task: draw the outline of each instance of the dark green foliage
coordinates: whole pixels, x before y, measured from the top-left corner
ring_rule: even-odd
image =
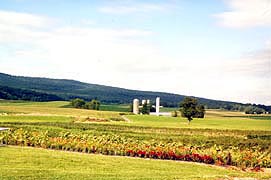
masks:
[[[245,113],[248,114],[261,114],[265,112],[265,110],[261,108],[254,106],[249,106],[245,108]]]
[[[89,102],[85,104],[85,109],[98,110],[100,109],[100,102],[99,101],[94,99],[95,100],[92,100]]]
[[[195,115],[193,116],[196,118],[204,118],[205,112],[205,107],[203,105],[199,105],[196,107],[196,111],[197,111]]]
[[[244,110],[246,106],[241,104],[227,104],[225,105],[221,108],[227,110],[232,111],[244,111]]]
[[[196,114],[197,112],[197,100],[195,98],[187,97],[186,97],[180,105],[181,109],[182,116],[187,118],[188,120],[188,122],[190,122]]]
[[[71,101],[71,103],[72,107],[77,108],[85,108],[85,106],[86,102],[82,99],[78,98],[74,99]]]
[[[253,104],[252,106],[257,107],[264,110],[266,112],[271,113],[271,106],[266,106],[261,104],[255,105],[257,104]]]
[[[198,105],[197,99],[195,98],[189,97],[185,97],[183,101],[180,105],[181,109],[182,116],[187,118],[189,123],[194,118],[203,118],[205,113],[205,110],[203,105]]]
[[[100,108],[100,101],[99,101],[95,99],[91,100],[90,102],[86,102],[82,99],[78,98],[74,99],[71,102],[71,106],[75,108],[81,108],[95,110],[99,110]]]
[[[13,88],[5,86],[0,86],[0,99],[17,100],[22,100],[39,101],[56,101],[63,100],[63,99],[55,95],[45,93],[37,92],[31,90],[27,90],[15,88]]]
[[[142,106],[141,111],[142,114],[150,114],[150,107],[152,107],[148,104],[147,103],[146,101]]]

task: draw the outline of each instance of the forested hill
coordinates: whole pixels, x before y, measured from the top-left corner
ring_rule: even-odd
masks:
[[[161,101],[162,105],[167,106],[178,106],[179,102],[183,100],[184,96],[175,94],[158,92],[131,90],[120,88],[101,85],[85,83],[73,80],[59,79],[54,79],[34,77],[13,76],[11,75],[0,73],[0,91],[2,95],[0,98],[5,98],[3,94],[9,94],[9,98],[17,97],[13,99],[23,99],[23,94],[27,94],[27,95],[27,99],[37,101],[59,100],[61,99],[65,100],[69,100],[77,97],[82,98],[86,100],[95,99],[95,98],[99,100],[103,103],[131,103],[134,98],[143,99],[150,99],[153,103],[157,96],[161,97]],[[232,107],[236,106],[237,107],[243,104],[234,102],[220,101],[201,98],[198,98],[200,103],[205,105],[210,108]],[[33,97],[28,97],[32,95]]]
[[[28,90],[21,89],[4,86],[1,86],[0,84],[0,99],[17,100],[21,100],[38,101],[49,101],[64,100],[56,95],[44,93]]]

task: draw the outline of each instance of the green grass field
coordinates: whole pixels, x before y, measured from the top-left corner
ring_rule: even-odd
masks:
[[[109,119],[121,118],[119,111],[123,112],[129,106],[123,105],[103,105],[104,111],[98,111],[68,108],[69,102],[62,101],[58,102],[50,102],[0,101],[0,127],[7,127],[13,129],[11,137],[17,145],[25,145],[27,139],[39,144],[43,141],[42,137],[46,134],[46,141],[56,138],[61,138],[66,142],[72,142],[71,146],[77,151],[78,145],[74,144],[74,140],[80,140],[82,145],[85,141],[96,143],[96,146],[111,148],[121,148],[124,144],[128,147],[139,145],[141,147],[148,145],[160,148],[164,147],[175,148],[176,144],[191,147],[197,152],[210,153],[215,148],[221,149],[216,152],[216,156],[230,151],[235,159],[241,158],[238,153],[252,149],[256,149],[254,155],[260,158],[265,162],[271,162],[270,156],[271,152],[271,116],[248,116],[242,113],[216,110],[208,110],[205,119],[194,119],[188,126],[186,118],[161,117],[144,115],[124,115],[130,121],[82,122],[77,120],[94,117]],[[233,179],[233,177],[254,177],[258,179],[271,178],[271,173],[260,173],[244,172],[240,170],[232,170],[219,167],[189,162],[166,160],[143,159],[137,158],[114,156],[107,156],[96,154],[75,153],[60,151],[14,146],[0,146],[0,179]],[[3,131],[0,135],[0,143],[5,139]],[[52,150],[57,146],[45,145]]]
[[[206,118],[202,119],[200,119],[194,118],[190,124],[188,126],[187,119],[179,117],[160,117],[144,115],[145,116],[139,115],[132,115],[126,116],[133,122],[132,125],[144,126],[157,127],[164,127],[185,128],[192,128],[215,129],[219,129],[252,130],[263,130],[267,131],[271,130],[271,122],[269,117],[265,117],[260,120],[256,118],[249,118],[245,116],[241,117],[229,117],[211,116],[211,117],[207,114]]]
[[[131,125],[158,127],[188,128],[224,129],[253,130],[271,130],[271,122],[270,120],[271,116],[248,116],[242,113],[238,112],[231,112],[215,110],[210,110],[212,111],[207,111],[206,118],[202,119],[194,119],[189,126],[187,123],[187,119],[179,117],[175,118],[171,117],[164,117],[135,115],[131,115],[125,116],[132,121]],[[119,113],[111,110],[121,111],[121,112],[129,106],[125,105],[119,105],[115,106],[111,105],[103,105],[101,108],[110,110],[111,111],[98,111],[88,110],[69,108],[60,108],[66,106],[70,103],[64,101],[56,102],[23,102],[16,103],[16,101],[0,101],[0,112],[4,112],[16,114],[24,114],[34,116],[36,116],[36,121],[42,121],[37,116],[48,116],[47,121],[58,121],[61,117],[55,118],[56,116],[80,117],[87,117],[110,118],[119,117]],[[15,122],[17,118],[20,122],[20,117],[8,117],[0,116],[1,121],[9,121],[8,119],[14,120]],[[29,121],[34,122],[35,118],[33,117],[29,117]],[[27,119],[26,117],[22,117],[22,119]],[[65,120],[65,117],[61,118]],[[45,119],[47,117],[42,117]]]
[[[101,104],[100,109],[102,111],[111,111],[124,112],[128,112],[130,109],[129,105],[105,105]]]
[[[80,117],[86,117],[84,116],[91,117],[106,118],[115,117],[119,117],[119,113],[118,112],[110,111],[98,111],[81,109],[69,108],[62,108],[69,104],[69,102],[59,101],[61,102],[21,102],[17,103],[13,101],[11,102],[4,101],[2,104],[0,100],[0,112],[5,113],[5,112],[11,115],[15,114],[19,114],[42,116],[59,116]]]
[[[13,147],[0,147],[0,160],[1,164],[0,173],[0,178],[4,180],[7,179],[113,179],[159,179],[163,180],[168,179],[227,179],[235,177],[244,177],[267,178],[267,174],[257,173],[250,173],[233,170],[228,170],[223,168],[193,163],[156,160],[108,156],[66,152],[31,148]]]

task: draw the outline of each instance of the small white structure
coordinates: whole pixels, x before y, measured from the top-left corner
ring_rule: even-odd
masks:
[[[167,117],[168,113],[160,113],[160,108],[164,106],[160,106],[160,97],[157,97],[156,100],[156,107],[155,105],[156,110],[155,114],[156,116],[165,115],[166,115]]]
[[[169,116],[170,117],[171,116],[171,112],[159,112],[159,114],[158,114],[155,112],[151,112],[150,115],[161,116]]]
[[[8,128],[1,128],[0,126],[0,131],[8,130]]]
[[[160,97],[157,97],[156,100],[156,115],[159,116],[160,108]]]
[[[143,99],[142,102],[141,100],[142,104],[143,105],[139,106],[139,101],[138,99],[134,99],[133,102],[133,113],[135,114],[139,114],[139,110],[140,106],[142,108],[144,104],[148,104],[148,105],[150,104],[150,100],[149,99],[145,100],[147,99]],[[155,107],[156,111],[155,113],[150,113],[150,115],[154,115],[158,116],[162,115],[167,116],[171,114],[169,113],[160,113],[160,108],[164,106],[160,106],[160,97],[158,97],[156,98],[156,102],[155,106],[152,107]]]
[[[138,99],[134,99],[133,102],[133,113],[135,114],[139,114],[139,100]]]

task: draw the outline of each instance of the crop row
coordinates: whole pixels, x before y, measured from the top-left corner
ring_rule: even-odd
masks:
[[[263,151],[271,151],[271,143],[270,139],[271,135],[271,131],[250,131],[228,130],[221,130],[199,129],[192,129],[162,128],[129,126],[110,124],[99,123],[99,124],[92,123],[88,124],[78,123],[66,123],[44,122],[37,123],[23,122],[13,122],[1,123],[0,121],[0,127],[20,128],[27,129],[33,131],[34,128],[37,132],[41,129],[43,131],[47,129],[50,133],[50,136],[54,135],[54,133],[58,133],[61,131],[70,132],[82,135],[87,133],[90,134],[94,134],[98,136],[106,134],[111,135],[121,134],[122,138],[129,139],[150,141],[154,139],[156,141],[165,143],[176,142],[184,144],[185,146],[189,145],[198,146],[205,146],[206,148],[210,148],[215,145],[220,145],[224,149],[228,149],[232,147],[237,147],[240,149],[246,149],[252,147],[257,147]]]
[[[147,141],[145,140],[137,140],[117,135],[102,135],[98,136],[86,134],[78,134],[67,132],[55,133],[53,135],[44,130],[43,131],[27,130],[20,128],[19,129],[13,128],[6,132],[0,132],[0,143],[11,145],[29,146],[46,148],[60,150],[100,154],[109,155],[128,156],[145,158],[164,159],[178,160],[223,165],[232,165],[240,167],[271,167],[271,153],[268,151],[264,151],[255,146],[244,149],[240,149],[237,147],[232,147],[225,149],[215,144],[211,147],[186,145],[174,142],[170,143],[158,142],[154,140]]]

